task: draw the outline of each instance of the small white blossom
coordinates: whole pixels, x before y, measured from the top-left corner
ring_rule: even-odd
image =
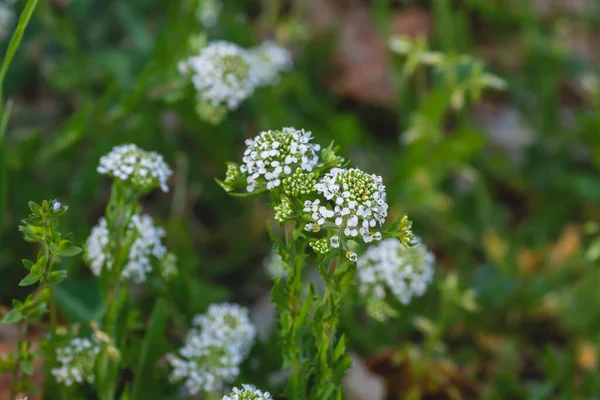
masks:
[[[144,282],[148,273],[152,272],[152,262],[158,262],[163,263],[162,268],[166,261],[169,269],[168,274],[172,274],[176,259],[167,260],[167,251],[162,242],[165,232],[162,228],[155,226],[152,218],[148,215],[134,215],[125,234],[124,243],[131,243],[127,261],[121,273],[122,278],[131,280],[136,283]],[[86,240],[85,257],[93,274],[99,276],[103,268],[113,269],[113,263],[106,220],[102,217],[97,225],[92,229],[90,237]],[[164,267],[160,272],[165,275]]]
[[[285,72],[290,70],[292,66],[292,57],[290,51],[273,41],[268,40],[263,42],[258,46],[250,50],[254,60],[255,66],[257,73],[258,81],[260,86],[267,86],[276,85],[279,81],[281,72]]]
[[[330,239],[330,243],[331,247],[335,248],[339,248],[340,244],[340,240],[338,236],[332,236]]]
[[[240,167],[240,171],[247,174],[247,191],[252,192],[258,187],[265,187],[270,190],[280,186],[283,178],[289,177],[299,168],[304,171],[310,172],[314,168],[319,165],[319,157],[320,145],[312,143],[312,132],[290,128],[284,128],[280,130],[262,132],[254,138],[246,140],[246,148],[243,158],[243,163]]]
[[[369,247],[358,263],[357,271],[359,282],[359,291],[363,296],[384,299],[389,290],[402,304],[408,304],[412,297],[423,295],[433,279],[435,256],[415,237],[415,241],[419,244],[413,247],[405,248],[399,240],[394,238],[382,240],[379,244]]]
[[[224,106],[231,110],[235,110],[246,99],[252,95],[259,82],[253,60],[250,52],[232,43],[224,41],[216,41],[210,43],[202,49],[199,55],[193,56],[178,64],[178,70],[183,71],[189,71],[193,85],[198,92],[199,99],[215,107]]]
[[[92,384],[95,380],[95,364],[97,356],[100,351],[100,346],[96,340],[85,338],[73,338],[67,345],[56,349],[56,359],[60,366],[51,370],[52,375],[54,376],[57,383],[62,384],[69,387],[75,384],[82,384],[86,382]]]
[[[388,205],[386,199],[386,192],[381,177],[373,174],[368,174],[358,169],[348,169],[332,168],[315,186],[316,191],[324,196],[325,202],[318,198],[312,201],[306,201],[304,211],[310,214],[313,222],[321,226],[326,225],[333,226],[346,237],[354,238],[360,235],[365,243],[380,239],[382,235],[378,232],[373,232],[373,228],[384,223],[387,216]]]
[[[272,400],[270,393],[259,390],[253,385],[246,384],[242,384],[242,388],[240,389],[236,387],[230,394],[223,397],[222,400]]]
[[[101,158],[97,171],[102,174],[106,174],[122,181],[128,181],[138,189],[145,191],[158,187],[164,192],[168,192],[167,181],[171,175],[173,173],[160,154],[153,152],[144,151],[132,143],[113,147],[112,151]]]
[[[265,259],[263,263],[266,271],[268,275],[274,278],[278,276],[284,276],[286,272],[286,266],[281,256],[277,252],[273,251]]]
[[[170,378],[172,382],[184,381],[184,387],[192,395],[203,393],[218,393],[223,391],[226,385],[234,380],[239,374],[241,364],[248,353],[255,339],[256,329],[251,323],[248,316],[248,310],[233,304],[224,303],[210,306],[206,314],[195,316],[193,323],[195,327],[189,333],[184,346],[175,354],[168,354],[166,357],[172,368]]]

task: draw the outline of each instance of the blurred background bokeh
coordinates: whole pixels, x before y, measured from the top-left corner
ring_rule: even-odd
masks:
[[[244,202],[228,196],[213,180],[225,175],[225,161],[240,160],[245,140],[263,130],[291,126],[312,131],[319,143],[335,142],[356,167],[384,176],[392,217],[407,213],[417,234],[437,256],[436,279],[425,296],[400,309],[400,317],[382,324],[369,319],[360,304],[347,304],[342,320],[355,365],[348,383],[353,399],[591,399],[599,397],[598,350],[600,343],[600,77],[600,3],[595,0],[301,0],[224,0],[215,25],[206,28],[197,14],[204,0],[41,0],[8,75],[4,93],[14,104],[0,161],[0,305],[28,293],[16,284],[25,276],[19,261],[38,252],[18,234],[18,222],[28,214],[27,202],[55,198],[70,207],[62,226],[81,246],[106,206],[111,182],[96,172],[99,157],[116,145],[129,142],[162,153],[175,172],[169,193],[155,192],[142,200],[143,208],[168,230],[167,246],[179,256],[180,275],[168,287],[150,283],[137,291],[140,322],[149,316],[155,292],[168,293],[173,311],[168,334],[178,339],[185,322],[212,302],[228,300],[251,306],[256,318],[268,325],[270,278],[263,265],[271,250],[265,224],[273,212],[259,198]],[[186,56],[188,38],[204,32],[208,39],[226,39],[247,48],[272,38],[293,51],[294,66],[276,86],[260,90],[216,127],[201,120],[194,110],[194,97],[177,91],[177,62]],[[99,287],[80,257],[69,259],[70,278],[54,291],[64,322],[86,322],[98,318]],[[280,361],[275,340],[266,340],[256,347],[243,375],[265,389],[275,385]],[[8,17],[1,42],[4,49],[14,23]],[[389,45],[392,37],[401,38],[411,51]],[[11,7],[17,15],[25,3],[19,0]],[[0,345],[11,340],[6,331]]]

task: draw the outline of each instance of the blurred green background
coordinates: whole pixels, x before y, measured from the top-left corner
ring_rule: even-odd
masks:
[[[216,26],[206,30],[195,14],[202,0],[41,0],[8,75],[5,91],[14,106],[0,161],[0,305],[28,293],[16,285],[24,274],[19,261],[38,252],[21,239],[16,226],[28,213],[27,202],[55,198],[70,207],[62,229],[73,232],[76,243],[83,244],[107,204],[110,182],[95,171],[99,157],[118,144],[131,142],[164,155],[175,172],[169,194],[156,192],[143,199],[143,207],[168,230],[167,246],[180,257],[180,276],[167,287],[152,283],[138,293],[139,321],[146,321],[157,293],[170,297],[173,314],[168,330],[171,349],[182,336],[187,321],[211,302],[229,300],[253,307],[268,295],[271,282],[262,263],[271,250],[264,222],[273,212],[260,199],[240,200],[228,196],[213,180],[224,176],[226,161],[241,159],[245,139],[263,130],[290,126],[311,130],[320,144],[334,140],[357,167],[384,176],[393,217],[406,212],[414,223],[413,231],[437,254],[436,283],[423,297],[400,309],[400,318],[383,324],[368,319],[362,307],[350,303],[344,311],[343,329],[349,337],[350,349],[387,383],[388,398],[560,399],[590,399],[600,397],[597,352],[600,344],[600,243],[596,224],[600,216],[600,4],[594,0],[433,0],[427,1],[225,0]],[[211,39],[226,39],[248,48],[272,37],[288,47],[294,55],[294,67],[277,86],[261,89],[217,127],[201,121],[194,111],[194,97],[176,92],[177,62],[185,56],[189,36],[204,32]],[[429,48],[455,61],[464,53],[507,82],[506,90],[486,89],[480,98],[457,95],[473,72],[474,64],[452,63],[452,83],[427,65],[406,74],[407,57],[389,52],[386,42],[391,35],[426,38]],[[100,300],[96,283],[79,257],[67,264],[71,278],[55,291],[64,322],[85,322],[96,318]],[[277,384],[269,377],[280,366],[275,340],[257,344],[243,377],[267,389]],[[475,304],[452,306],[452,283],[448,276],[458,277],[456,291],[475,290]],[[18,14],[26,2],[18,0],[13,7]]]

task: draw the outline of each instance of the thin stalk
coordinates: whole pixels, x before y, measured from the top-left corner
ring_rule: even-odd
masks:
[[[8,101],[5,107],[4,92],[4,83],[6,74],[19,47],[25,30],[29,22],[39,0],[28,0],[17,24],[17,26],[11,38],[0,69],[0,170],[0,237],[1,235],[8,194],[8,176],[6,164],[6,130],[10,113],[11,103]]]
[[[17,358],[15,367],[12,378],[10,399],[15,399],[19,390],[22,377],[22,370],[21,365],[22,359],[21,354],[21,350],[27,341],[26,337],[29,327],[29,323],[26,319],[22,324],[19,339],[17,343]],[[47,244],[46,245],[46,255],[47,261],[41,283],[35,292],[31,302],[35,301],[46,287],[48,278],[52,263],[52,255]]]

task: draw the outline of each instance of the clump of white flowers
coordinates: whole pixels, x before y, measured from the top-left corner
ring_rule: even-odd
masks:
[[[222,3],[218,0],[201,0],[196,11],[196,15],[198,19],[205,27],[210,28],[215,26],[218,21],[218,18],[222,8]]]
[[[207,103],[215,107],[224,107],[230,110],[234,110],[253,93],[259,82],[251,53],[237,45],[226,41],[216,41],[210,43],[201,50],[199,54],[179,63],[179,70],[189,76],[197,92],[200,103]]]
[[[152,270],[153,262],[159,263],[161,275],[166,278],[174,274],[176,259],[174,255],[168,254],[162,240],[165,235],[164,229],[155,225],[151,216],[137,214],[132,217],[125,235],[124,242],[131,243],[127,261],[121,272],[122,278],[138,283],[144,282],[147,276]],[[103,216],[92,230],[85,247],[85,258],[88,263],[93,274],[99,276],[103,268],[112,269],[114,266],[110,246],[109,232],[106,220]]]
[[[306,225],[305,230],[319,231],[322,227],[337,230],[337,236],[331,238],[332,247],[338,247],[342,237],[354,238],[360,235],[365,243],[381,239],[381,233],[373,229],[383,224],[387,215],[388,206],[386,198],[386,191],[381,177],[374,174],[368,174],[358,169],[332,168],[329,173],[325,174],[315,186],[316,191],[324,197],[324,201],[318,199],[305,201],[304,211],[311,214],[312,222]],[[356,255],[352,253],[347,256],[352,261],[356,261]]]
[[[248,354],[256,335],[256,330],[249,318],[248,310],[234,304],[224,303],[210,306],[207,313],[196,316],[193,321],[194,328],[190,330],[184,346],[175,354],[167,354],[167,359],[172,368],[170,377],[173,382],[184,381],[184,387],[192,396],[199,393],[210,394],[222,393],[226,384],[232,382],[239,374],[240,365]]]
[[[422,296],[433,279],[435,257],[418,238],[414,238],[415,246],[406,247],[396,238],[382,240],[378,245],[370,246],[358,262],[357,271],[359,282],[358,286],[361,294],[365,298],[383,301],[389,292],[403,304],[408,304],[414,296]]]
[[[246,384],[242,384],[242,388],[240,389],[236,387],[230,394],[223,397],[222,400],[272,400],[271,394],[267,392],[263,392],[252,385]]]
[[[292,57],[290,52],[286,48],[271,40],[263,41],[259,46],[254,47],[251,51],[254,61],[260,86],[266,86],[275,85],[279,82],[281,73],[289,71],[292,67]]]
[[[312,132],[289,127],[278,130],[262,132],[253,139],[246,139],[246,148],[243,158],[243,163],[240,167],[240,171],[247,174],[247,191],[252,193],[255,189],[265,187],[270,190],[281,185],[283,179],[289,176],[299,168],[305,172],[309,172],[319,164],[319,152],[321,148],[319,144],[312,143]]]
[[[51,372],[57,382],[68,387],[74,385],[86,383],[93,384],[95,380],[95,365],[97,357],[101,349],[99,342],[95,339],[81,338],[73,338],[67,345],[56,349],[56,359],[60,366],[52,369]]]
[[[171,175],[173,173],[160,154],[154,152],[144,151],[132,143],[113,147],[111,152],[101,157],[97,171],[101,173],[131,184],[135,189],[145,192],[160,187],[163,192],[168,192],[167,181]]]

